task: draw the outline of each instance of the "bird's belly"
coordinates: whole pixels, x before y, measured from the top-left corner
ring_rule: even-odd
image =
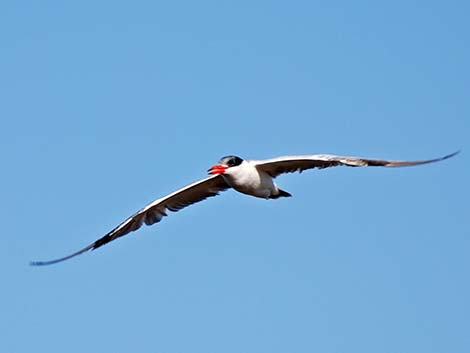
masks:
[[[263,175],[256,175],[256,177],[251,176],[246,178],[240,177],[235,179],[228,176],[224,176],[228,184],[234,189],[239,192],[253,196],[263,198],[269,198],[274,192],[276,188],[271,178],[267,177],[263,178]]]

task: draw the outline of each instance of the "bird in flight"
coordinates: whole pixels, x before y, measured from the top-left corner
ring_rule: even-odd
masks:
[[[36,261],[29,263],[34,266],[50,265],[67,260],[90,250],[94,250],[118,238],[138,229],[144,224],[151,225],[160,221],[170,211],[175,212],[209,197],[216,196],[221,192],[231,188],[241,193],[260,198],[273,199],[292,196],[286,191],[281,189],[275,184],[273,179],[284,173],[301,172],[305,170],[315,168],[320,169],[337,166],[364,167],[370,166],[397,167],[413,166],[437,162],[453,157],[459,152],[455,152],[446,156],[434,159],[414,161],[400,161],[371,159],[356,157],[340,156],[323,154],[319,155],[309,155],[287,156],[264,160],[245,160],[236,156],[228,156],[221,158],[219,162],[208,170],[210,176],[195,182],[152,202],[128,218],[102,237],[79,251],[61,258],[49,261]]]

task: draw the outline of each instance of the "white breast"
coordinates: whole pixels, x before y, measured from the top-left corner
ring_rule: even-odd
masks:
[[[265,198],[269,198],[269,196],[276,193],[277,188],[273,182],[272,178],[268,174],[259,171],[251,161],[247,161],[245,160],[238,166],[227,169],[223,176],[227,183],[233,188],[239,192],[258,197]]]

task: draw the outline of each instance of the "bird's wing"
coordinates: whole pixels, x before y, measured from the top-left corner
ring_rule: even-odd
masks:
[[[72,254],[62,258],[50,261],[41,261],[31,262],[31,265],[39,266],[44,265],[49,265],[69,259],[87,251],[96,249],[115,239],[125,235],[140,228],[143,224],[150,225],[158,222],[165,216],[167,216],[167,210],[175,212],[180,210],[190,205],[210,197],[216,196],[220,192],[230,188],[221,175],[216,175],[198,181],[184,187],[162,198],[155,200],[124,221],[104,236],[86,247]]]
[[[373,166],[396,167],[411,166],[436,162],[450,158],[457,154],[458,152],[453,153],[439,158],[427,160],[411,161],[380,160],[376,159],[370,159],[358,157],[354,157],[330,155],[311,155],[289,156],[280,157],[266,160],[254,161],[257,169],[263,171],[273,177],[276,177],[281,174],[302,171],[307,169],[318,168],[320,169],[337,166],[345,166],[358,167]]]

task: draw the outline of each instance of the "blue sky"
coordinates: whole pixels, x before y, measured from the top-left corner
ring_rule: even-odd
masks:
[[[0,327],[2,352],[264,352],[369,352],[458,353],[470,350],[470,312],[468,204],[470,111],[469,96],[469,2],[413,1],[288,1],[98,1],[76,2],[3,2],[0,6],[0,85],[2,126],[0,130],[2,235],[0,239]],[[258,159],[288,154],[328,153],[399,159],[434,158],[460,149],[464,152],[453,159],[437,164],[412,168],[335,168],[279,177],[278,183],[295,197],[271,201],[252,198],[230,191],[180,212],[91,253],[54,266],[38,268],[28,266],[29,260],[45,260],[63,256],[92,242],[147,203],[201,177],[222,156],[229,154]]]

